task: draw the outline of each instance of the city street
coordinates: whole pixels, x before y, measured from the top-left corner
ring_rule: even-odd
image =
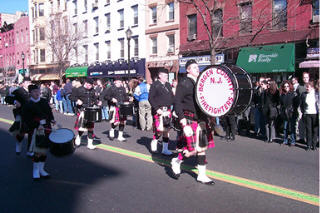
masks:
[[[159,212],[182,213],[197,212],[202,213],[209,212],[226,213],[230,212],[249,213],[277,213],[314,213],[319,212],[319,151],[306,152],[303,145],[299,144],[295,147],[284,146],[277,143],[268,143],[252,138],[237,136],[235,142],[226,142],[215,136],[215,148],[208,151],[207,158],[207,174],[216,181],[214,186],[204,185],[196,182],[195,163],[193,158],[184,163],[183,172],[178,180],[172,179],[171,174],[170,163],[171,157],[164,156],[158,153],[151,153],[149,145],[152,138],[152,132],[139,131],[129,123],[124,129],[127,142],[110,141],[107,136],[110,125],[106,122],[96,124],[95,134],[102,139],[97,142],[97,150],[90,150],[86,148],[86,137],[83,136],[81,146],[71,155],[59,158],[49,154],[47,160],[46,169],[51,175],[50,179],[42,179],[38,182],[32,181],[32,160],[26,156],[26,138],[24,142],[23,153],[17,157],[15,153],[15,141],[8,132],[10,124],[13,120],[12,107],[0,105],[0,134],[2,147],[0,151],[0,181],[1,185],[0,200],[0,213],[53,212],[68,213],[131,212]],[[63,115],[55,112],[54,116],[58,124],[65,128],[73,129],[75,117]],[[172,131],[170,139],[175,142],[176,134]],[[175,149],[174,142],[169,147]]]

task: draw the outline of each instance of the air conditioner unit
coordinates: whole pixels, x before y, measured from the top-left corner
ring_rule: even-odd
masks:
[[[313,15],[312,22],[314,23],[318,23],[320,18],[320,15]]]
[[[152,18],[152,23],[155,24],[157,23],[157,19],[155,17],[153,20]]]
[[[110,31],[110,26],[106,26],[106,31]]]
[[[173,53],[174,51],[174,47],[169,47],[168,49],[168,53]]]
[[[196,40],[197,38],[197,34],[192,34],[188,36],[188,40],[191,41],[192,40]]]
[[[97,9],[98,8],[98,4],[99,3],[95,2],[93,3],[92,4],[92,9]]]

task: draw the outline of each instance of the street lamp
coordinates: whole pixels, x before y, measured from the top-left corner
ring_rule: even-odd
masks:
[[[25,54],[22,52],[21,56],[23,64],[23,68],[22,75],[24,76],[25,75],[24,64]]]
[[[132,31],[129,26],[128,28],[125,33],[126,33],[127,41],[128,39],[128,74],[130,74],[130,40],[132,36]]]

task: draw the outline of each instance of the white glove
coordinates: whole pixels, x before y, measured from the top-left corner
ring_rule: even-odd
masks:
[[[114,103],[117,103],[117,99],[113,98],[112,99],[111,101]]]
[[[192,126],[187,126],[189,125],[183,127],[183,131],[186,137],[191,137],[193,135],[193,131],[191,127]]]
[[[187,125],[187,120],[184,118],[180,120],[180,123],[182,126],[183,127]]]
[[[43,120],[40,120],[40,124],[42,125],[46,124],[46,120],[45,119],[41,119]]]
[[[160,108],[157,110],[157,114],[161,115],[163,112]]]
[[[76,103],[78,105],[82,105],[83,103],[79,98]]]

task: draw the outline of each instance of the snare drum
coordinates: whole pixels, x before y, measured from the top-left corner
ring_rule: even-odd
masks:
[[[62,128],[51,132],[49,136],[50,146],[50,152],[54,155],[59,157],[62,156],[68,155],[73,153],[75,149],[74,138],[75,136],[72,130],[66,128]]]
[[[122,103],[124,104],[120,104],[119,111],[120,115],[125,116],[132,116],[133,114],[133,104],[129,103]]]
[[[84,116],[84,120],[87,122],[101,122],[102,120],[102,112],[100,107],[87,107],[86,109],[85,107]]]

